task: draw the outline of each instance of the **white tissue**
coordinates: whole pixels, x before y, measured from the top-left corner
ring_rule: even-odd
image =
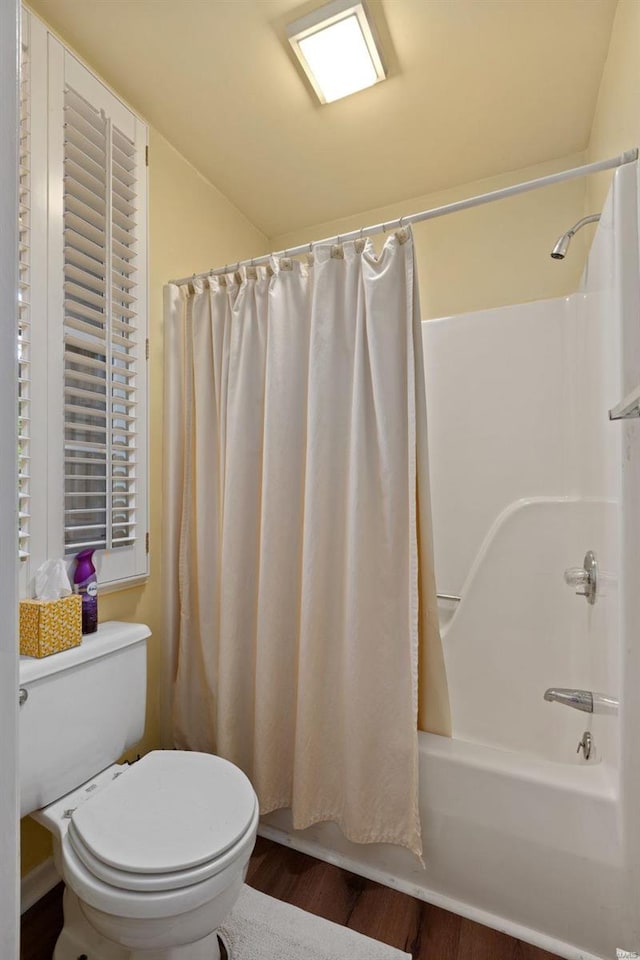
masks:
[[[72,590],[63,559],[45,561],[34,574],[35,598],[45,600],[55,600],[70,595]]]

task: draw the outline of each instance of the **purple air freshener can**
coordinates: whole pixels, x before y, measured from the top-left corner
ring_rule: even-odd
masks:
[[[74,574],[74,592],[82,596],[82,634],[89,634],[97,631],[98,623],[97,577],[95,568],[92,562],[93,549],[89,549],[79,553],[76,558],[76,566]]]

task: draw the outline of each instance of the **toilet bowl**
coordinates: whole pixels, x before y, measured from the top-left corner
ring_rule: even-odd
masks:
[[[257,798],[247,777],[231,763],[213,755],[178,751],[154,751],[131,766],[112,765],[93,779],[35,814],[35,818],[54,833],[56,864],[66,884],[65,928],[54,953],[54,960],[77,960],[79,949],[93,960],[196,960],[218,957],[216,931],[233,906],[241,889],[256,836],[259,814]]]
[[[143,737],[146,701],[146,646],[151,631],[143,624],[107,622],[72,649],[41,659],[20,657],[20,768],[21,816],[30,814],[53,834],[55,864],[66,885],[63,902],[64,925],[53,955],[59,960],[219,960],[216,931],[231,910],[241,890],[258,826],[258,801],[248,778],[234,764],[211,754],[181,751],[154,751],[131,765],[115,762]]]

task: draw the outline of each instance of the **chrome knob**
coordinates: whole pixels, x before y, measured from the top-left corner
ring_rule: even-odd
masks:
[[[583,567],[572,567],[565,570],[564,577],[565,581],[568,585],[576,587],[576,594],[580,596],[584,596],[590,604],[594,604],[596,599],[597,585],[597,561],[594,552],[590,550],[585,555]]]
[[[586,570],[581,567],[572,567],[565,570],[564,577],[565,581],[568,585],[577,586],[588,584],[589,580],[589,576]]]
[[[27,701],[29,694],[28,690],[22,686],[19,690],[19,706],[22,706]]]

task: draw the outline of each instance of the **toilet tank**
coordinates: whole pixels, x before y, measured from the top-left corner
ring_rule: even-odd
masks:
[[[19,763],[22,816],[45,806],[86,781],[119,759],[122,753],[140,740],[144,730],[146,699],[146,642],[151,633],[148,626],[114,621],[101,624],[96,633],[85,636],[80,646],[42,659],[20,657]]]

